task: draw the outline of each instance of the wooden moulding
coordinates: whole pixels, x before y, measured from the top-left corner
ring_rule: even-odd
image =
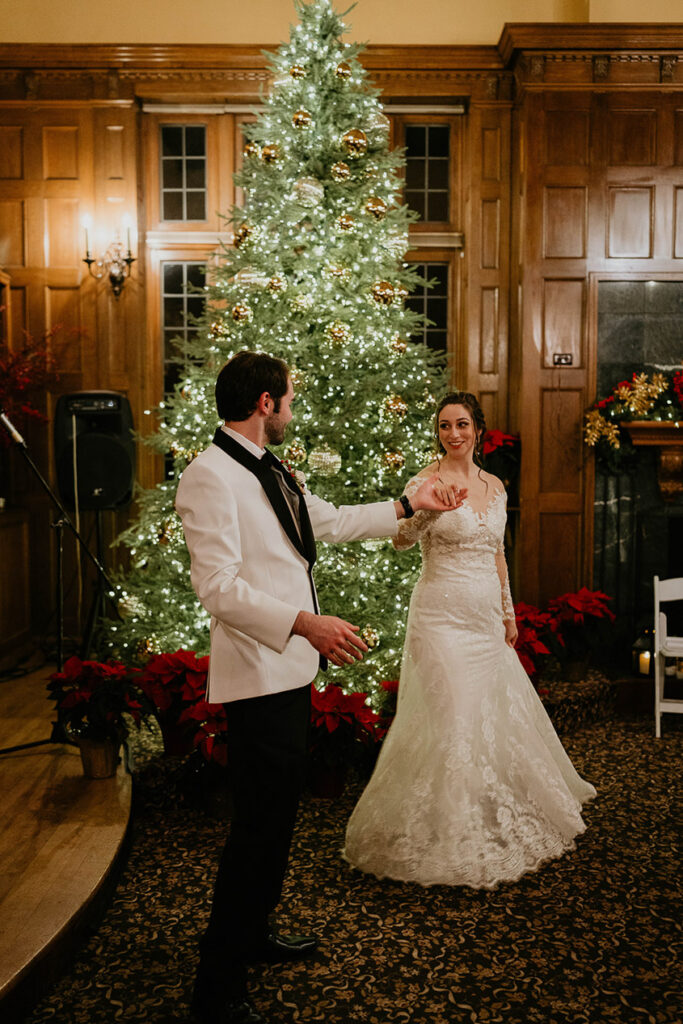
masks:
[[[645,446],[658,448],[658,482],[664,501],[673,501],[683,496],[683,421],[644,421],[624,421],[619,425],[628,432],[632,442],[636,447]]]

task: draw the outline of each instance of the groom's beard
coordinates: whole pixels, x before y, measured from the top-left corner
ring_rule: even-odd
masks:
[[[267,443],[274,445],[280,445],[284,440],[286,425],[281,422],[280,417],[278,413],[272,413],[265,423],[265,431]]]

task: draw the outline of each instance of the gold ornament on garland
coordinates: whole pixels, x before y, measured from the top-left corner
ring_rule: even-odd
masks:
[[[372,287],[371,292],[374,300],[381,305],[391,305],[395,294],[393,285],[389,282],[385,281],[378,281]]]
[[[260,156],[260,149],[257,143],[253,141],[247,141],[243,148],[243,155],[247,158],[251,158]]]
[[[343,283],[348,283],[351,277],[351,272],[349,268],[336,265],[328,265],[326,269],[328,274],[333,278]]]
[[[341,183],[348,180],[351,172],[349,165],[342,161],[339,161],[332,165],[330,172],[332,177],[335,182]]]
[[[409,295],[409,291],[403,285],[399,283],[394,286],[394,296],[397,301],[405,301]]]
[[[360,632],[360,638],[365,642],[369,649],[374,649],[379,643],[379,634],[374,628],[367,624]]]
[[[408,410],[408,406],[404,399],[400,395],[392,393],[385,400],[384,405],[387,412],[401,419],[405,416]]]
[[[345,231],[353,231],[355,224],[355,220],[350,214],[342,214],[338,217],[337,224],[340,230]]]
[[[289,74],[292,78],[296,80],[300,80],[306,77],[307,71],[306,67],[300,63],[296,63],[289,68]]]
[[[231,313],[233,319],[236,323],[241,324],[249,322],[253,319],[253,310],[247,305],[243,303],[238,303],[232,308]]]
[[[313,122],[312,114],[304,109],[298,109],[292,116],[292,124],[296,129],[303,130],[310,128]]]
[[[369,114],[365,123],[365,129],[367,133],[367,137],[375,144],[379,144],[383,142],[390,129],[390,123],[389,118],[378,110]]]
[[[273,143],[264,145],[261,151],[261,158],[265,163],[270,164],[277,162],[281,157],[281,151],[279,146]]]
[[[382,459],[382,464],[384,468],[393,473],[397,473],[402,470],[405,464],[405,457],[401,451],[388,451],[383,454]]]
[[[397,354],[404,354],[407,350],[407,342],[398,335],[396,335],[389,343],[389,349]]]
[[[305,462],[307,457],[307,451],[303,444],[298,440],[293,440],[286,450],[285,455],[286,460],[294,464],[299,464]]]
[[[305,389],[307,382],[307,378],[305,372],[296,367],[290,367],[290,378],[294,389],[299,391]]]
[[[236,230],[234,234],[234,244],[237,249],[248,242],[253,233],[253,228],[246,223],[242,223]]]
[[[136,595],[130,594],[126,594],[117,604],[117,610],[124,619],[135,615],[143,615],[145,612],[145,605]]]
[[[324,477],[330,477],[335,475],[340,471],[342,464],[342,460],[341,455],[325,443],[321,448],[313,450],[310,454],[308,460],[308,464],[311,472]]]
[[[179,524],[175,516],[173,516],[162,523],[159,527],[157,534],[158,540],[160,544],[166,545],[177,537]]]
[[[307,293],[300,293],[294,297],[291,303],[291,307],[294,312],[300,312],[309,310],[313,305],[314,301],[313,296]]]
[[[342,61],[336,66],[335,73],[336,77],[345,82],[349,80],[352,76],[352,67],[347,61]]]
[[[304,207],[311,208],[320,204],[324,197],[324,187],[320,181],[313,177],[305,177],[300,179],[295,183],[294,192],[297,202]]]
[[[334,321],[326,327],[325,332],[329,340],[335,345],[340,346],[349,342],[351,338],[351,332],[348,325],[340,321]]]
[[[341,142],[351,158],[356,159],[360,158],[366,153],[368,145],[368,140],[364,131],[355,128],[347,131],[342,135]]]
[[[276,294],[284,292],[287,288],[287,281],[285,277],[281,275],[274,275],[268,280],[267,289],[272,293]]]
[[[224,337],[228,337],[230,333],[229,328],[223,321],[213,321],[210,327],[209,338],[214,339]]]
[[[380,197],[370,196],[365,205],[365,211],[379,221],[383,219],[387,212],[388,208],[388,204]]]
[[[145,665],[155,654],[161,653],[160,643],[158,639],[153,633],[148,636],[140,639],[136,645],[135,650],[136,659]]]

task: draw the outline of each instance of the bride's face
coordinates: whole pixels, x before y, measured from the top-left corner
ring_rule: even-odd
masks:
[[[440,413],[438,423],[439,439],[443,448],[448,455],[459,460],[472,460],[476,439],[476,433],[471,414],[465,406],[458,404],[444,406]]]

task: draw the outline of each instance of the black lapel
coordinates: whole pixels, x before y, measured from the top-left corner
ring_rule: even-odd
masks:
[[[290,472],[273,453],[266,449],[265,457],[282,475],[287,486],[297,498],[299,510],[299,525],[305,554],[311,566],[315,563],[317,552],[315,538],[304,495],[293,478]]]
[[[313,556],[311,559],[311,545],[302,541],[284,496],[268,459],[258,459],[222,430],[218,427],[212,442],[219,447],[255,475],[259,480],[274,511],[288,538],[298,552],[312,565],[315,560],[315,543],[310,522],[304,501],[300,501],[299,507],[304,506],[307,530],[304,529],[304,519],[301,520],[302,536],[307,542],[309,533],[312,541]]]

